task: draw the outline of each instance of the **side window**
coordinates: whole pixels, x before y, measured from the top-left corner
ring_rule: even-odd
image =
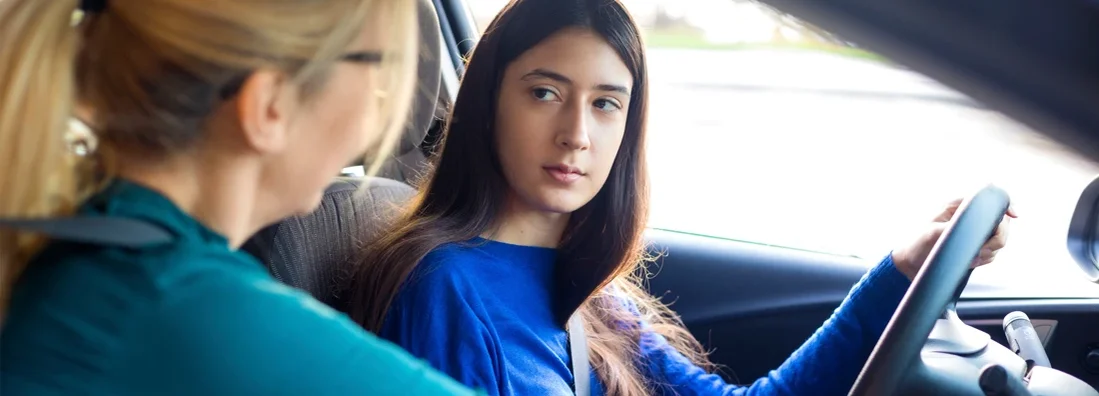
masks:
[[[910,241],[949,200],[971,194],[989,182],[1008,190],[1020,217],[1013,223],[1009,244],[997,257],[997,264],[979,269],[975,276],[994,277],[1003,282],[1084,282],[1066,249],[1065,234],[1079,193],[1099,171],[1099,165],[1078,156],[1023,125],[946,86],[833,35],[750,0],[624,0],[642,29],[648,51],[651,91],[648,152],[652,182],[651,228],[876,260],[900,244]],[[484,28],[506,0],[468,0],[479,29]]]

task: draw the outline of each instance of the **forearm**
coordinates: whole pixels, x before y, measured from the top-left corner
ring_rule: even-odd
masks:
[[[778,368],[748,387],[729,392],[733,394],[744,394],[843,395],[847,393],[911,282],[893,266],[892,259],[888,256],[865,275],[827,321],[795,352]]]

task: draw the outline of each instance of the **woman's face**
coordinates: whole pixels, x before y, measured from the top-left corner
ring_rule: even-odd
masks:
[[[589,202],[605,184],[624,136],[633,77],[614,49],[601,37],[588,29],[568,28],[553,35],[524,53],[506,68],[500,88],[495,126],[496,147],[506,180],[511,187],[513,201],[533,210],[556,213],[571,213]]]
[[[290,105],[285,126],[285,150],[269,160],[269,166],[264,170],[261,183],[271,196],[265,198],[289,205],[275,210],[283,216],[293,213],[309,213],[320,203],[324,189],[341,170],[350,164],[368,148],[380,141],[386,115],[379,112],[382,96],[376,91],[386,86],[380,80],[384,73],[377,63],[341,61],[335,64],[320,90]],[[381,52],[386,33],[375,28],[386,24],[368,23],[358,40],[351,44],[345,52]]]

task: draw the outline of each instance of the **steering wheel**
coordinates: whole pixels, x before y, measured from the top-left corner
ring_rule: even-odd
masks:
[[[925,262],[895,312],[849,393],[850,396],[885,396],[895,394],[909,372],[910,367],[919,355],[936,322],[956,297],[955,292],[961,289],[964,278],[968,278],[970,264],[987,240],[992,236],[1006,212],[1010,201],[1006,192],[996,186],[987,186],[972,197],[963,202],[930,252]]]

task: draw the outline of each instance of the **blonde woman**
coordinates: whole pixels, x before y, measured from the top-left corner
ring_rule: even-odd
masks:
[[[400,0],[111,0],[4,0],[0,5],[0,218],[46,218],[78,215],[138,219],[170,234],[168,241],[127,248],[55,241],[9,229],[0,231],[3,325],[0,341],[0,394],[182,395],[305,394],[465,394],[469,391],[300,292],[275,282],[258,262],[235,248],[262,226],[292,214],[308,212],[317,204],[330,177],[371,145],[390,145],[411,97],[416,42],[415,2]],[[98,141],[95,173],[71,155],[65,143],[65,131],[77,105],[87,114]],[[86,16],[74,27],[73,14],[79,7]]]

